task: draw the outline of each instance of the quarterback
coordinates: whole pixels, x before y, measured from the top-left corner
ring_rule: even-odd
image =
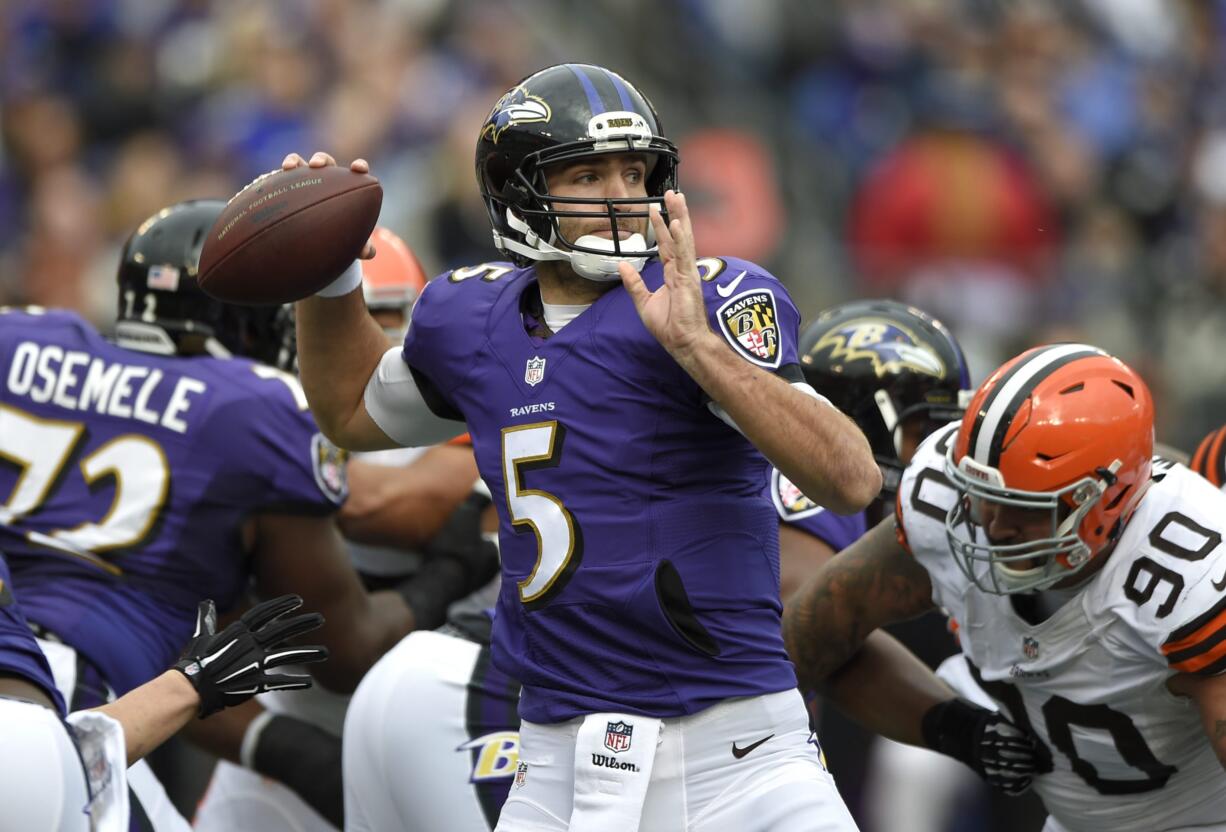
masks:
[[[848,514],[866,506],[880,488],[880,475],[862,433],[802,381],[796,364],[797,313],[781,283],[755,264],[733,258],[697,258],[685,198],[675,191],[676,152],[647,99],[625,79],[601,67],[566,63],[525,78],[495,104],[477,141],[477,176],[499,247],[514,261],[459,268],[429,283],[415,307],[403,349],[387,351],[361,300],[357,268],[298,307],[299,360],[305,390],[322,428],[341,446],[356,449],[436,443],[468,428],[481,474],[499,508],[503,580],[492,631],[492,666],[522,683],[519,769],[497,829],[630,829],[674,824],[692,829],[854,829],[820,758],[779,632],[778,518],[766,495],[767,459],[817,502]],[[312,165],[334,164],[326,154],[315,154]],[[284,166],[307,164],[292,154]]]

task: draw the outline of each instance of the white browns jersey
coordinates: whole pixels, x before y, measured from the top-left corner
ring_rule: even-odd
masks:
[[[1016,613],[1009,597],[982,592],[968,580],[950,554],[943,520],[956,495],[944,473],[944,457],[957,425],[938,430],[921,446],[901,481],[898,502],[899,524],[910,550],[932,579],[933,600],[956,620],[963,651],[978,682],[1014,722],[1036,734],[1051,754],[1052,771],[1037,778],[1034,786],[1052,817],[1068,829],[1111,832],[1149,832],[1189,828],[1226,828],[1226,817],[1226,774],[1211,748],[1193,702],[1170,694],[1164,683],[1178,671],[1212,676],[1226,670],[1226,555],[1226,496],[1184,466],[1155,458],[1154,480],[1102,570],[1048,619],[1033,627]]]

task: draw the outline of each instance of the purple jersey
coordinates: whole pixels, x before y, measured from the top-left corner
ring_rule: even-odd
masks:
[[[847,516],[841,516],[826,510],[812,501],[776,469],[772,469],[768,490],[768,498],[773,502],[780,520],[819,539],[826,544],[836,553],[847,547],[867,531],[866,515],[863,511]]]
[[[47,659],[38,646],[12,591],[10,573],[5,559],[0,555],[0,673],[9,674],[19,677],[41,688],[53,702],[61,716],[67,715],[63,699],[55,685]]]
[[[454,271],[428,284],[414,311],[403,355],[435,411],[467,420],[480,471],[499,508],[503,580],[493,631],[494,663],[524,685],[519,714],[528,722],[551,723],[598,711],[619,711],[666,717],[693,713],[725,699],[794,688],[796,680],[781,639],[778,585],[778,519],[765,491],[769,465],[752,445],[708,408],[708,398],[644,327],[624,289],[612,288],[555,336],[541,339],[534,313],[540,303],[533,270],[491,265]],[[791,380],[801,379],[795,349],[799,316],[781,283],[757,266],[741,260],[708,258],[700,262],[711,325],[741,357]],[[661,264],[653,260],[642,272],[647,288],[655,290],[663,283]]]
[[[234,603],[246,585],[250,568],[240,532],[244,520],[255,512],[326,513],[336,509],[345,494],[343,460],[318,432],[294,378],[245,359],[185,358],[130,351],[108,342],[73,312],[0,312],[0,550],[6,551],[25,614],[86,656],[119,694],[150,679],[172,663],[190,636],[199,600],[212,597],[222,610]]]

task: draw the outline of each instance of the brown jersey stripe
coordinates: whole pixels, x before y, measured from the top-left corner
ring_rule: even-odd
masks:
[[[1176,666],[1193,659],[1215,652],[1215,648],[1224,641],[1226,641],[1226,615],[1223,615],[1223,627],[1212,632],[1192,645],[1172,652],[1167,650],[1164,645],[1163,651],[1170,665]]]
[[[1210,677],[1218,675],[1226,671],[1226,657],[1225,655],[1212,663],[1204,666],[1197,670],[1192,672],[1199,676],[1206,677]]]
[[[1220,628],[1226,625],[1226,598],[1223,598],[1212,608],[1200,616],[1172,632],[1161,648],[1164,655],[1168,655],[1188,649],[1210,637]]]
[[[1226,658],[1226,639],[1219,638],[1218,643],[1212,649],[1178,662],[1170,662],[1171,668],[1185,673],[1198,673]]]

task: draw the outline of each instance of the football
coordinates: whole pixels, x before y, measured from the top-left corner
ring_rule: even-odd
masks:
[[[287,171],[277,171],[261,176],[233,197],[210,230],[202,249],[197,281],[204,293],[226,302],[249,305],[276,305],[308,297],[337,278],[362,250],[377,223],[382,201],[382,187],[375,177],[336,166],[313,168],[303,166]]]

